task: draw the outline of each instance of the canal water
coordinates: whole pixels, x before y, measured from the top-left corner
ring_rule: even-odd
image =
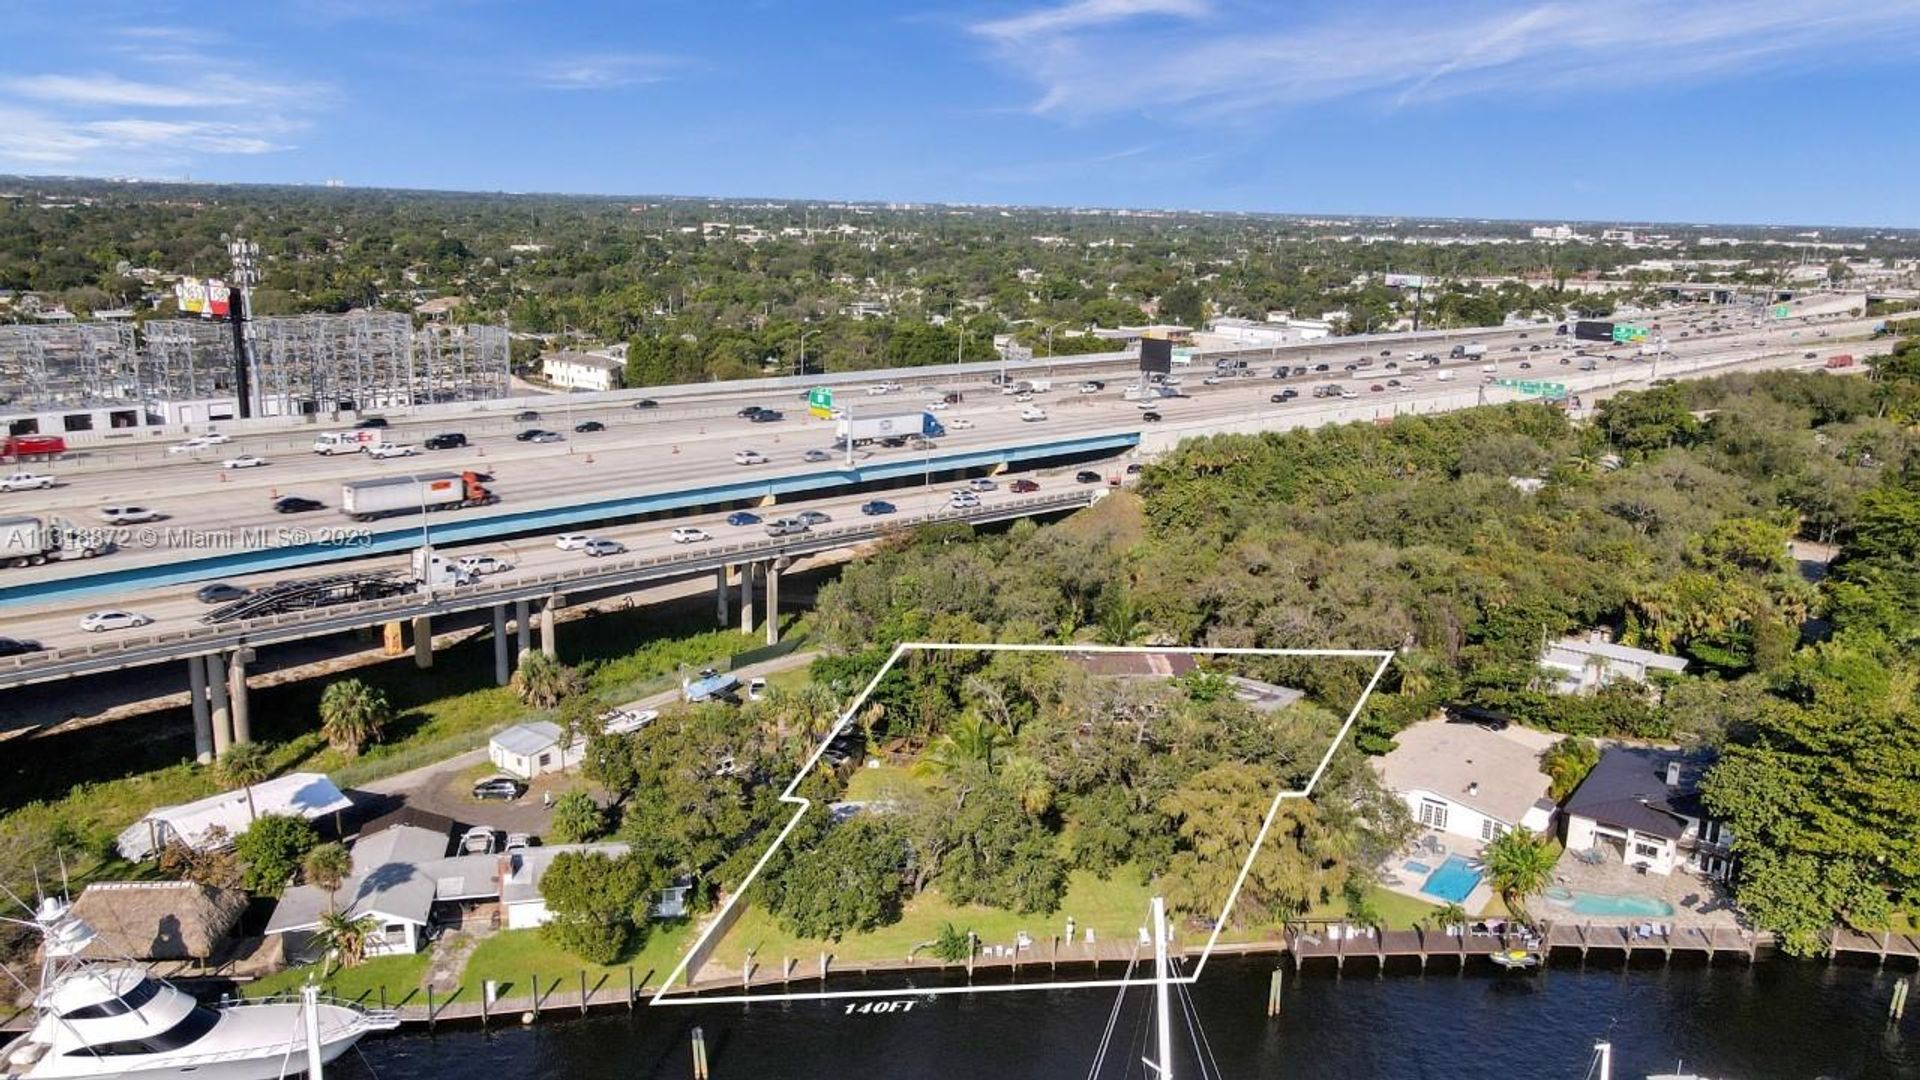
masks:
[[[1897,972],[1786,960],[1651,969],[1558,967],[1534,974],[1361,972],[1286,974],[1281,1017],[1269,1021],[1265,1009],[1272,959],[1215,959],[1190,995],[1218,1077],[1335,1079],[1584,1078],[1596,1039],[1614,1043],[1616,1080],[1679,1071],[1717,1080],[1920,1078],[1920,1007],[1895,1027],[1886,1016]],[[1149,991],[1132,990],[1115,1016],[1115,990],[899,998],[883,1009],[848,1012],[846,1001],[646,1008],[483,1031],[450,1027],[370,1040],[333,1075],[462,1080],[633,1080],[692,1077],[691,1027],[704,1029],[712,1080],[848,1080],[852,1078],[928,1078],[932,1080],[1112,1079],[1147,1075],[1139,1060],[1153,1025]],[[1090,1072],[1111,1016],[1115,1017],[1105,1068]],[[1202,1077],[1189,1050],[1177,1080]],[[1193,1042],[1177,1009],[1176,1041]]]

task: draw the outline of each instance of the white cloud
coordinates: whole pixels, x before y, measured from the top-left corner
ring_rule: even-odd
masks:
[[[76,105],[119,106],[153,108],[193,108],[231,105],[232,101],[217,94],[188,86],[149,82],[136,82],[105,74],[83,75],[44,74],[10,78],[0,82],[0,89],[28,99]]]
[[[555,90],[606,90],[662,81],[678,63],[675,58],[647,53],[609,53],[568,57],[544,63],[532,71],[533,81],[540,87]]]
[[[1469,94],[1603,92],[1711,79],[1735,72],[1839,67],[1910,48],[1920,37],[1920,6],[1909,0],[1833,0],[1820,6],[1799,0],[1721,0],[1717,3],[1676,5],[1666,0],[1522,3],[1372,4],[1302,17],[1297,7],[1246,6],[1227,13],[1183,0],[1082,0],[973,26],[971,30],[995,45],[1010,68],[1035,80],[1043,91],[1033,110],[1071,118],[1171,108],[1195,119],[1244,120],[1270,110],[1348,98],[1406,107]]]

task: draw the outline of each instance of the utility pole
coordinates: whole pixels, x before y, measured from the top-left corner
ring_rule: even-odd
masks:
[[[235,356],[235,389],[240,419],[246,419],[255,415],[255,374],[252,350],[250,295],[252,286],[259,281],[257,262],[259,251],[258,244],[235,236],[228,243],[232,264],[230,278],[232,295],[229,317],[233,332]]]

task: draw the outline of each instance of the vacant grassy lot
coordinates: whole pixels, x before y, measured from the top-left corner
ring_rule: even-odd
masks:
[[[580,972],[585,971],[589,990],[598,993],[625,993],[628,967],[632,968],[635,987],[658,987],[674,969],[692,938],[692,925],[686,922],[654,923],[642,948],[622,963],[606,966],[589,964],[552,944],[537,930],[504,930],[484,939],[469,959],[461,979],[463,995],[480,993],[487,979],[499,983],[498,994],[504,998],[524,998],[535,975],[539,976],[543,995],[559,991],[578,992]]]

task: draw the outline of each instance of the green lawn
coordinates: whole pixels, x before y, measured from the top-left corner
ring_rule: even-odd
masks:
[[[589,989],[599,986],[603,991],[614,988],[624,991],[629,966],[633,969],[635,986],[658,986],[674,969],[694,935],[691,922],[655,923],[642,949],[624,963],[608,966],[591,965],[553,945],[537,930],[503,930],[483,940],[469,959],[462,976],[461,997],[479,993],[486,980],[499,982],[498,994],[508,998],[525,997],[531,979],[538,974],[545,994],[557,989],[577,991],[580,972],[586,971]]]
[[[927,783],[903,766],[884,765],[876,768],[861,767],[855,770],[849,780],[843,798],[848,801],[862,802],[893,799],[901,795],[925,790]]]
[[[1027,915],[994,908],[950,905],[935,888],[909,902],[901,921],[871,932],[846,936],[840,942],[800,939],[784,931],[766,911],[750,907],[718,945],[712,958],[719,963],[738,969],[750,948],[759,966],[777,971],[783,956],[814,964],[821,952],[829,952],[839,964],[906,959],[915,947],[934,940],[945,923],[976,933],[984,944],[1012,944],[1019,930],[1026,930],[1044,951],[1046,940],[1063,932],[1066,918],[1072,914],[1079,928],[1093,927],[1098,942],[1131,941],[1145,921],[1151,892],[1130,868],[1121,868],[1106,882],[1085,871],[1074,871],[1059,912]]]
[[[423,952],[412,955],[375,957],[352,967],[340,969],[321,983],[327,993],[343,998],[379,1003],[383,986],[388,1004],[397,1004],[420,992],[428,963],[428,953]],[[241,986],[241,993],[248,997],[263,997],[286,991],[296,990],[318,971],[318,965],[304,965],[285,970]]]

